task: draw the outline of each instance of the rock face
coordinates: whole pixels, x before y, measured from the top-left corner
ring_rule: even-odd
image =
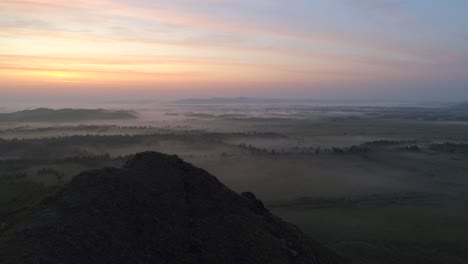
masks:
[[[252,193],[236,194],[205,171],[186,163],[177,157],[153,152],[139,153],[121,169],[111,168],[81,173],[60,192],[42,202],[37,208],[20,216],[13,227],[7,227],[0,245],[0,263],[65,263],[69,264],[136,263],[201,263],[205,264],[216,263],[262,263],[269,264],[306,263],[323,264],[344,263],[341,259],[309,238],[296,227],[271,214]]]

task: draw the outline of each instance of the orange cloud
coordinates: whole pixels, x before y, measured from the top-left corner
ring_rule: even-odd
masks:
[[[350,83],[389,79],[420,78],[424,75],[436,76],[444,71],[437,70],[437,65],[454,61],[457,53],[442,53],[430,48],[423,49],[397,41],[380,41],[368,35],[342,34],[303,27],[293,27],[289,24],[271,24],[245,20],[230,20],[208,14],[203,14],[166,7],[147,6],[141,3],[104,0],[67,1],[63,0],[5,0],[0,2],[5,18],[0,19],[0,39],[2,46],[0,57],[0,86],[5,87],[39,87],[43,89],[56,85],[63,85],[71,88],[96,87],[108,89],[119,87],[150,89],[177,88],[190,86],[199,87],[214,87],[226,84],[244,86],[292,85],[307,86],[330,84],[346,85]],[[226,1],[203,0],[199,2],[221,5]]]

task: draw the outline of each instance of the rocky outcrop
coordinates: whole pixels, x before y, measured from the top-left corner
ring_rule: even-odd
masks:
[[[23,214],[3,232],[3,239],[0,243],[0,258],[3,263],[65,263],[69,264],[136,263],[233,263],[282,263],[318,263],[322,264],[344,263],[340,258],[305,235],[295,226],[287,223],[270,213],[260,200],[251,193],[237,194],[222,184],[212,175],[183,161],[178,157],[152,152],[136,154],[122,169],[110,168],[86,172],[77,176],[60,192],[42,202],[37,208]]]

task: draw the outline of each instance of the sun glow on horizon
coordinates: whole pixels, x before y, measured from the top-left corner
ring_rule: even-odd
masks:
[[[0,1],[0,88],[2,92],[14,93],[16,88],[26,87],[30,92],[39,91],[49,83],[60,83],[74,85],[66,91],[88,91],[112,87],[131,90],[137,86],[154,93],[193,86],[197,89],[211,89],[219,94],[224,83],[227,90],[236,87],[250,88],[253,93],[269,94],[269,86],[284,87],[299,94],[339,93],[348,87],[368,92],[391,92],[394,83],[417,87],[448,81],[457,85],[455,90],[468,83],[468,45],[462,45],[466,40],[468,24],[461,7],[456,4],[433,3],[434,8],[427,9],[427,1],[417,0],[407,3],[382,0],[382,5],[371,5],[369,1],[361,0],[350,2],[339,0],[309,2],[305,0],[284,1],[206,1],[180,0],[173,2],[160,2],[113,0],[86,0],[77,2],[40,0],[22,1]],[[453,17],[453,22],[444,22],[435,16],[442,14]],[[364,21],[363,14],[368,14]]]
[[[44,75],[51,77],[53,77],[47,80],[49,81],[56,82],[79,82],[78,76],[75,75],[70,73],[65,72],[61,72],[54,71],[50,72],[45,72]]]

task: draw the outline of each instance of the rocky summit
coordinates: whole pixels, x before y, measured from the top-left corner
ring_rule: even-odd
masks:
[[[271,214],[261,201],[251,193],[237,194],[225,186],[213,176],[201,169],[195,167],[177,157],[154,152],[144,152],[136,155],[121,168],[108,168],[80,173],[62,189],[33,208],[26,209],[3,228],[0,243],[0,263],[31,263],[35,264],[56,263],[78,264],[129,263],[201,263],[206,264],[233,263],[276,263],[280,264],[295,263],[325,264],[344,263],[342,259],[304,234],[296,227]]]

